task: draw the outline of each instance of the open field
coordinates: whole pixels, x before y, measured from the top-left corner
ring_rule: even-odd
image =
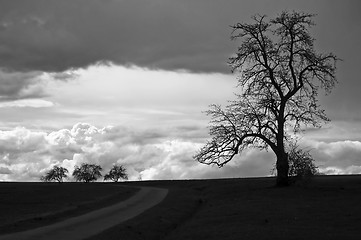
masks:
[[[318,176],[306,185],[297,185],[286,188],[274,188],[274,178],[229,179],[209,180],[165,181],[151,181],[120,183],[119,185],[138,186],[151,186],[169,188],[169,193],[165,200],[161,203],[137,217],[91,238],[92,240],[99,239],[170,239],[174,240],[183,239],[303,239],[360,239],[361,233],[361,209],[359,205],[361,201],[361,176]],[[110,184],[95,184],[107,188]],[[97,204],[92,204],[89,209],[97,207]],[[19,189],[24,187],[19,183]],[[24,202],[24,209],[28,205]],[[0,207],[4,208],[2,202]],[[79,198],[79,202],[84,201]]]
[[[0,234],[29,229],[49,224],[74,216],[83,214],[91,210],[113,204],[128,198],[137,192],[138,188],[125,188],[109,183],[94,183],[90,184],[80,183],[31,183],[9,182],[0,182]]]
[[[165,181],[143,182],[143,185],[165,187],[171,189],[165,201],[136,218],[92,238],[90,240],[103,239],[170,239],[174,240],[195,239],[220,240],[229,239],[316,239],[361,239],[361,176],[320,176],[314,178],[308,185],[285,188],[274,188],[275,178],[232,179],[187,181]],[[140,183],[130,183],[135,186]]]

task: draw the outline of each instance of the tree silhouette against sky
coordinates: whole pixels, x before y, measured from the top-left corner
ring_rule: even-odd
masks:
[[[66,168],[58,166],[53,166],[53,168],[47,172],[46,173],[46,174],[39,179],[42,181],[47,182],[56,181],[60,183],[63,182],[63,178],[67,178],[68,171]]]
[[[126,169],[123,165],[113,165],[113,166],[109,171],[104,177],[104,181],[110,180],[114,182],[118,182],[121,179],[127,180],[128,179],[128,175]]]
[[[286,148],[289,137],[307,126],[319,127],[329,120],[318,104],[318,93],[321,88],[328,94],[337,82],[335,75],[337,57],[331,53],[318,53],[314,48],[314,41],[309,32],[309,28],[313,25],[312,14],[293,12],[282,12],[279,16],[266,22],[266,16],[254,16],[252,24],[238,23],[232,26],[232,40],[241,40],[241,44],[234,56],[228,60],[233,72],[239,74],[238,82],[241,90],[236,100],[232,101],[223,109],[218,105],[212,105],[206,113],[212,117],[210,124],[210,134],[212,138],[195,156],[196,161],[206,164],[214,164],[222,167],[230,161],[245,148],[252,147],[263,149],[271,148],[276,155],[277,185],[282,186],[288,185],[289,160]]]
[[[79,166],[75,166],[75,168],[72,174],[76,181],[85,182],[87,183],[90,182],[96,181],[98,178],[102,176],[101,171],[102,171],[102,167],[100,165],[94,164],[82,163],[80,167]]]

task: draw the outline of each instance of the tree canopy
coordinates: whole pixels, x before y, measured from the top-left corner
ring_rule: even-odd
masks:
[[[80,167],[79,166],[75,166],[75,168],[72,174],[76,181],[91,182],[95,181],[100,177],[102,176],[101,171],[102,171],[102,167],[99,165],[94,164],[82,163]]]
[[[67,176],[68,171],[66,168],[57,166],[55,166],[50,170],[49,170],[45,175],[40,178],[41,180],[42,181],[47,182],[56,181],[60,183],[61,182],[63,182],[63,178],[66,178]]]
[[[128,176],[126,172],[126,168],[124,166],[120,165],[114,165],[104,177],[104,181],[109,180],[116,182],[117,182],[121,179],[127,180],[128,178]]]
[[[233,72],[238,74],[238,85],[241,89],[240,93],[236,94],[237,99],[231,102],[224,109],[214,103],[206,113],[212,117],[210,124],[210,134],[213,138],[196,154],[195,159],[204,164],[214,164],[222,167],[230,161],[245,148],[252,147],[263,149],[271,148],[276,155],[277,185],[281,186],[288,185],[288,173],[289,169],[288,154],[284,146],[290,135],[298,132],[306,126],[320,127],[323,123],[329,121],[324,111],[318,104],[318,93],[321,88],[328,94],[337,82],[335,74],[337,57],[331,53],[318,53],[314,47],[314,38],[310,36],[309,28],[313,26],[312,14],[285,11],[276,17],[267,21],[266,16],[258,15],[253,18],[253,23],[238,23],[232,26],[232,40],[242,40],[236,54],[229,59],[229,64]]]

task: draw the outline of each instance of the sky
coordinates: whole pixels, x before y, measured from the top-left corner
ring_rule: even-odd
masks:
[[[332,121],[320,129],[308,129],[301,137],[301,145],[310,150],[320,171],[327,174],[361,174],[361,81],[359,73],[361,50],[361,1],[311,0],[300,1],[284,0],[277,1],[263,0],[242,1],[238,0],[219,1],[215,0],[34,0],[29,1],[13,0],[0,0],[0,181],[36,181],[54,165],[66,167],[70,172],[82,163],[93,163],[101,165],[106,173],[114,164],[123,164],[127,169],[130,180],[147,179],[186,179],[269,176],[275,162],[274,153],[252,149],[246,150],[223,168],[199,164],[192,158],[210,137],[207,128],[209,117],[204,113],[212,103],[225,105],[240,90],[237,86],[237,76],[231,72],[226,60],[235,53],[240,42],[230,40],[232,25],[239,22],[249,22],[254,14],[265,14],[271,19],[284,10],[318,14],[313,18],[316,24],[310,31],[315,40],[315,49],[320,52],[332,52],[343,60],[337,63],[337,86],[328,96],[320,95],[320,103]]]

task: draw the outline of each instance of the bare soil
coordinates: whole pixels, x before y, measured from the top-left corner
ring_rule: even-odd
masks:
[[[290,187],[280,188],[274,187],[275,178],[226,179],[210,180],[158,181],[126,182],[121,185],[134,186],[150,186],[168,188],[169,192],[164,201],[136,217],[88,239],[94,240],[105,239],[129,239],[133,240],[142,239],[150,240],[161,239],[175,240],[194,239],[221,240],[247,239],[360,239],[361,233],[361,176],[316,176],[308,182],[298,183]],[[41,196],[46,197],[46,191],[38,195],[40,199],[34,202],[41,201]],[[1,211],[3,207],[3,198],[1,198]],[[32,205],[23,204],[25,209]],[[19,189],[25,188],[19,183]],[[72,196],[73,200],[79,197]],[[98,207],[94,202],[93,207]]]

